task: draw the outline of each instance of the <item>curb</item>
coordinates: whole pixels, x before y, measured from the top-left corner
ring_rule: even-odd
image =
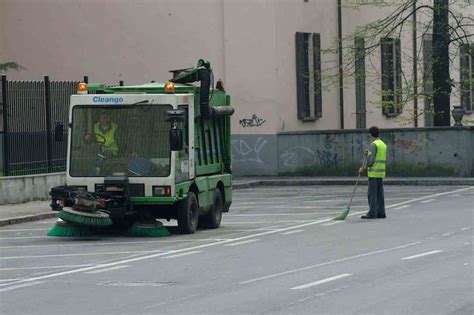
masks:
[[[51,218],[55,218],[58,214],[54,212],[45,212],[47,213],[42,213],[34,215],[29,215],[17,217],[10,218],[0,219],[0,226],[4,226],[22,223],[34,221],[37,221]]]

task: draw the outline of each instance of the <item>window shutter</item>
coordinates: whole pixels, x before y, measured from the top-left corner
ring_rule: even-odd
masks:
[[[307,34],[303,33],[297,32],[295,37],[296,57],[296,68],[297,110],[297,115],[299,119],[302,119],[309,116],[309,94],[308,83],[309,79],[308,74],[308,58],[307,53],[308,49],[307,38]]]
[[[321,53],[320,34],[314,33],[313,36],[313,64],[314,86],[314,93],[315,115],[317,118],[322,117],[322,94],[321,71]]]

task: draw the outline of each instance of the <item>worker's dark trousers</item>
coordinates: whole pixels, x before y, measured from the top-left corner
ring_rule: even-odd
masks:
[[[368,192],[369,212],[366,214],[369,216],[385,217],[384,191],[383,186],[383,178],[368,178]]]

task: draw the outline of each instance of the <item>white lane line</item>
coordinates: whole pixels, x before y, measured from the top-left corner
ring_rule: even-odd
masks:
[[[106,267],[111,266],[120,265],[132,262],[150,259],[163,256],[171,253],[178,253],[220,245],[241,240],[254,238],[260,236],[269,235],[319,224],[331,221],[333,218],[326,218],[324,219],[318,220],[305,223],[276,230],[268,231],[244,236],[233,239],[211,243],[198,245],[171,251],[167,253],[159,253],[120,260],[95,266],[81,268],[40,276],[28,278],[19,281],[15,283],[31,282],[39,280],[53,278],[62,276]],[[409,203],[411,203],[443,195],[474,189],[474,186],[465,188],[418,198],[412,200],[399,203],[394,205],[388,206],[385,208],[390,208]],[[365,212],[357,212],[349,215],[354,216]],[[421,242],[416,243],[408,244],[410,247]]]
[[[289,235],[297,233],[304,232],[304,230],[294,230],[292,231],[287,231],[289,232],[280,233],[283,235]]]
[[[24,278],[17,278],[15,279],[0,279],[0,282],[9,282],[21,280]]]
[[[13,290],[26,287],[33,286],[39,284],[44,283],[44,281],[37,281],[35,282],[25,283],[12,286],[8,287],[7,287],[0,289],[0,292],[4,292]]]
[[[203,251],[189,251],[191,252],[187,252],[179,254],[163,257],[161,258],[164,259],[169,259],[181,257],[194,254],[200,253]]]
[[[52,269],[69,268],[86,267],[93,266],[93,264],[81,264],[79,265],[67,265],[47,266],[38,266],[28,267],[8,268],[1,268],[0,271],[5,271],[22,270],[26,270],[45,269]]]
[[[45,236],[21,236],[17,237],[1,237],[0,240],[7,240],[24,239],[51,239],[51,237]]]
[[[239,242],[228,244],[227,244],[223,246],[229,247],[242,245],[255,242],[259,241],[261,239],[249,239],[251,240],[247,240]]]
[[[329,282],[347,277],[351,276],[353,274],[342,274],[335,276],[324,279],[314,282],[306,284],[291,288],[293,290],[299,290],[308,288],[312,287]]]
[[[111,271],[115,270],[130,267],[127,265],[119,265],[121,266],[116,266],[104,269],[102,269],[91,271],[85,272],[85,274],[95,274],[104,272]]]
[[[464,227],[459,230],[463,231],[468,230],[473,228],[471,227]]]
[[[427,200],[421,201],[421,203],[427,203],[432,202],[437,200],[435,199],[429,199]]]
[[[11,232],[21,232],[38,231],[48,231],[48,229],[41,228],[38,228],[34,229],[10,229],[0,230],[0,233]]]
[[[454,232],[451,232],[443,234],[440,236],[444,237],[454,234]]]
[[[427,252],[415,255],[402,258],[400,259],[403,260],[408,260],[415,259],[421,257],[428,256],[426,255],[431,255],[442,252],[444,251],[440,250],[435,250],[433,251]]]
[[[399,210],[411,207],[411,205],[404,205],[399,207],[398,207],[393,210]]]
[[[342,223],[345,221],[334,221],[336,222],[331,222],[323,224],[320,225],[322,226],[329,226]]]
[[[417,245],[422,243],[418,241],[419,242],[415,242],[402,245],[377,251],[360,254],[343,258],[322,263],[303,267],[301,268],[290,270],[274,274],[272,274],[252,279],[240,282],[238,284],[246,284],[260,281],[276,277],[294,273],[308,270],[324,266],[342,262],[352,260],[377,254],[379,254],[391,251],[405,248]]]
[[[154,250],[150,251],[133,251],[111,252],[106,252],[90,253],[86,253],[64,254],[45,255],[27,256],[16,256],[4,257],[0,257],[0,260],[22,259],[41,258],[65,257],[84,256],[95,256],[110,255],[131,254],[155,253],[160,252],[165,252],[162,250]]]

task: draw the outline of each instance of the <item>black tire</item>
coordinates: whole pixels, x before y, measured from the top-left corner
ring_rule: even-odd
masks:
[[[178,207],[178,225],[179,231],[183,234],[194,234],[197,228],[199,215],[199,209],[197,197],[194,193],[190,191],[186,199],[181,202]]]
[[[213,200],[213,204],[211,208],[207,214],[202,218],[202,222],[205,227],[207,228],[214,229],[219,228],[219,227],[221,223],[223,208],[223,200],[221,191],[219,189],[215,189]]]

